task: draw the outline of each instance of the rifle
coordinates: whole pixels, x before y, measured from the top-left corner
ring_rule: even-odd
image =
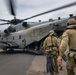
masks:
[[[66,55],[64,54],[63,53],[62,57],[65,62],[67,61]]]
[[[47,55],[47,59],[46,57],[47,61],[46,66],[47,72],[47,73],[50,72],[54,72],[54,60],[52,56],[51,56],[49,52]]]

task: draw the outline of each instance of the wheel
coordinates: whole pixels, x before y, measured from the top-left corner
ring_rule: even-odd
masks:
[[[9,48],[8,53],[14,53],[14,49],[10,49]]]

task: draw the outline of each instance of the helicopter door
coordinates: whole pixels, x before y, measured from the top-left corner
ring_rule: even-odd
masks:
[[[21,41],[20,40],[21,44],[20,42],[21,45],[19,46],[24,47],[26,46],[26,41],[24,37],[26,36],[23,35],[19,35],[19,38]]]

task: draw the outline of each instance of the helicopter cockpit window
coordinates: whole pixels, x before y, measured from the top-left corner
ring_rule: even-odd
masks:
[[[19,39],[21,39],[21,35],[19,35]]]
[[[16,30],[16,29],[10,26],[11,27],[8,27],[9,32],[15,32]]]

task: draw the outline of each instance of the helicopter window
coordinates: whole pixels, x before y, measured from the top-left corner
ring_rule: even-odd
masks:
[[[51,24],[48,25],[51,26]]]
[[[3,38],[0,39],[3,40]]]
[[[55,26],[59,26],[59,24],[55,24]]]
[[[14,37],[13,35],[13,39],[14,41]]]
[[[8,38],[7,39],[8,41]]]
[[[19,35],[19,39],[21,39],[21,35]]]
[[[53,25],[55,26],[54,22]]]

